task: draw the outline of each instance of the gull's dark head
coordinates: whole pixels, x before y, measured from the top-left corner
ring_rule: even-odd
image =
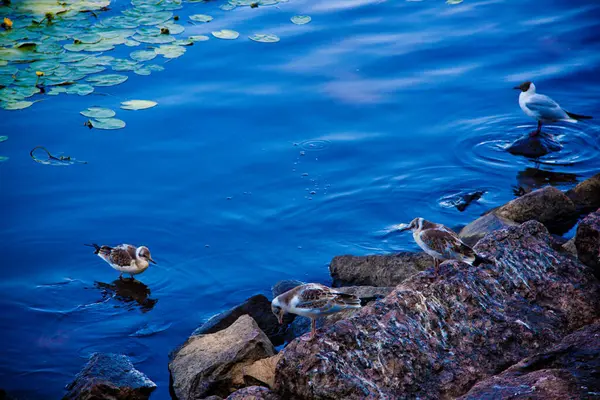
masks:
[[[518,90],[520,90],[523,92],[527,92],[533,85],[534,89],[535,87],[532,82],[528,81],[524,82],[518,86],[516,86],[512,89]]]

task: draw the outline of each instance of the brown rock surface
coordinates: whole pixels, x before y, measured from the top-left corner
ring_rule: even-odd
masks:
[[[519,225],[515,222],[497,215],[494,213],[489,213],[482,216],[469,224],[459,231],[459,236],[464,242],[470,246],[473,246],[486,235],[491,232],[511,226]]]
[[[511,201],[495,210],[494,213],[504,218],[520,223],[532,220],[540,222],[546,226],[550,232],[561,234],[569,230],[577,222],[578,216],[573,202],[560,190],[551,186],[534,191]]]
[[[283,353],[280,353],[271,357],[259,360],[248,366],[243,369],[243,373],[246,384],[266,385],[272,388],[274,385],[275,369]]]
[[[227,328],[216,333],[196,336],[191,336],[186,343],[173,354],[169,366],[172,380],[171,387],[176,398],[180,400],[200,399],[213,395],[226,397],[234,390],[244,386],[243,369],[258,360],[274,355],[275,351],[270,341],[250,316],[242,315],[237,321]]]
[[[366,399],[395,398],[448,399],[465,394],[477,381],[493,375],[529,356],[558,342],[570,332],[592,322],[600,312],[600,286],[587,268],[572,257],[552,249],[548,232],[541,223],[531,222],[489,234],[475,247],[478,251],[497,259],[496,264],[477,268],[456,261],[442,264],[439,276],[434,277],[429,273],[420,273],[408,279],[384,299],[364,308],[354,316],[327,327],[311,342],[296,340],[283,350],[284,355],[277,367],[275,389],[284,399]]]
[[[267,388],[260,386],[251,386],[239,390],[231,394],[226,400],[282,400],[279,396]]]
[[[432,258],[425,253],[401,252],[397,254],[390,255],[351,256],[347,255],[334,257],[331,262],[329,267],[331,275],[333,279],[333,287],[348,286],[378,286],[383,287],[395,286],[416,273],[428,268],[432,267]]]
[[[474,386],[461,400],[498,399],[547,400],[583,399],[600,398],[600,321],[586,327],[564,338],[561,343],[547,350],[525,359],[498,375],[487,379]]]
[[[577,254],[580,261],[592,269],[596,277],[600,278],[600,208],[599,210],[586,216],[579,224],[575,239],[575,245],[577,250]]]
[[[580,183],[574,188],[568,191],[567,194],[574,204],[579,212],[589,212],[600,208],[600,173]]]

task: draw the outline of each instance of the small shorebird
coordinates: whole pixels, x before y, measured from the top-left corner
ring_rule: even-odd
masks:
[[[272,300],[272,311],[277,317],[280,324],[283,324],[283,318],[286,313],[291,313],[310,318],[311,320],[311,331],[309,340],[313,339],[316,333],[316,318],[327,315],[333,314],[346,309],[361,308],[360,299],[354,295],[338,292],[333,289],[317,283],[310,283],[298,286],[278,296]]]
[[[124,273],[130,274],[131,278],[135,275],[142,273],[148,268],[150,263],[157,264],[152,258],[148,247],[144,246],[137,247],[127,244],[122,244],[115,247],[105,246],[107,245],[100,246],[96,244],[86,245],[95,248],[94,254],[96,254],[109,264],[113,268],[120,272],[120,278],[121,280]]]
[[[469,246],[462,241],[455,232],[441,224],[432,223],[421,218],[416,218],[409,224],[398,228],[398,232],[411,230],[415,241],[426,253],[433,257],[434,261],[435,273],[437,276],[440,261],[451,260],[457,260],[465,262],[474,266],[478,266],[482,263],[493,263],[493,261],[479,255]]]
[[[521,91],[519,98],[519,104],[524,113],[538,121],[537,130],[531,134],[533,136],[538,135],[541,131],[542,123],[547,123],[551,122],[564,121],[575,123],[579,120],[590,119],[593,117],[571,113],[561,108],[559,104],[549,97],[541,94],[537,94],[535,85],[531,82],[527,81],[513,88]]]

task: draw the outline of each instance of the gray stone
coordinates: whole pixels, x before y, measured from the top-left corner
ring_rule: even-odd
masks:
[[[473,246],[486,235],[494,231],[512,226],[519,225],[515,222],[497,215],[494,213],[489,213],[480,217],[466,226],[459,232],[459,236],[464,242],[470,246]]]
[[[283,281],[279,281],[271,288],[272,294],[272,298],[274,298],[294,288],[303,284],[304,284],[304,282],[297,280],[281,280]]]
[[[574,188],[568,191],[567,195],[574,203],[577,209],[581,213],[590,212],[599,208],[600,208],[600,173],[580,183]]]
[[[282,400],[278,395],[267,388],[260,386],[251,386],[239,390],[231,394],[226,400]]]
[[[600,208],[599,210],[586,216],[579,224],[575,239],[575,244],[579,260],[586,265],[591,268],[596,277],[600,279]]]
[[[569,240],[564,244],[563,243],[562,249],[567,252],[571,253],[572,255],[577,256],[577,249],[575,243],[575,238],[573,238]]]

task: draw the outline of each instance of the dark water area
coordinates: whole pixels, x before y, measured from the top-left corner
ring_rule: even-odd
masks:
[[[535,123],[520,111],[514,86],[527,79],[570,111],[600,117],[600,3],[596,1],[466,1],[454,6],[441,1],[325,0],[294,0],[274,6],[220,10],[221,1],[185,4],[179,15],[208,14],[215,18],[209,24],[186,25],[186,35],[208,34],[217,29],[235,29],[241,36],[233,41],[213,39],[190,46],[184,55],[165,64],[165,71],[144,77],[130,73],[126,83],[97,91],[107,95],[56,96],[21,111],[0,111],[0,133],[10,138],[0,144],[0,154],[10,159],[0,164],[0,387],[27,399],[57,399],[93,351],[124,353],[159,386],[152,398],[168,399],[168,353],[206,319],[258,292],[270,296],[270,286],[282,278],[330,283],[327,265],[333,256],[343,254],[365,255],[417,249],[409,235],[382,240],[386,227],[421,216],[452,227],[465,224],[525,190],[550,184],[565,190],[600,170],[600,128],[596,119],[579,124],[557,124],[544,127],[563,148],[536,161],[507,153],[509,143],[535,129]],[[141,282],[124,286],[116,273],[83,243],[148,245],[157,264],[136,278]],[[138,98],[158,101],[154,109],[118,113],[128,127],[114,131],[88,130],[79,111],[94,105],[117,109],[121,101]],[[38,144],[89,163],[61,167],[38,164],[28,154]],[[452,194],[484,190],[483,196],[461,212],[448,201]],[[259,31],[279,35],[280,43],[255,43],[246,37]],[[310,15],[313,22],[299,26],[289,22],[293,15]],[[106,16],[131,6],[118,0]],[[127,55],[132,49],[118,49],[111,53]]]

